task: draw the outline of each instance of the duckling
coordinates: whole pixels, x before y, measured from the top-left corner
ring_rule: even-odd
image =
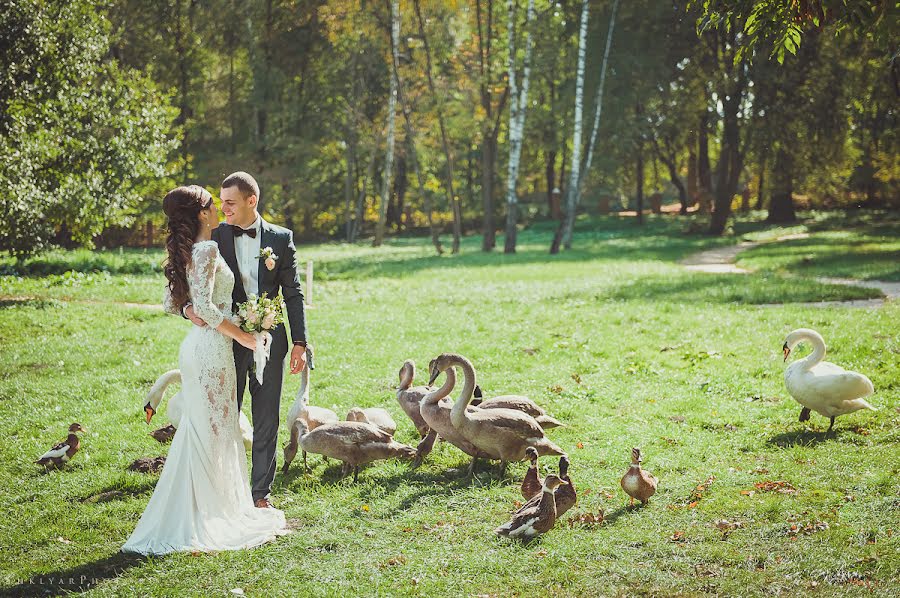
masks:
[[[393,435],[396,431],[397,425],[389,413],[383,408],[353,408],[347,413],[346,421],[354,421],[372,424],[388,434]]]
[[[174,383],[181,383],[182,380],[180,370],[176,369],[165,373],[158,378],[146,395],[144,408],[146,423],[149,424],[152,418],[156,414],[167,387]],[[171,440],[180,420],[182,413],[182,395],[180,391],[172,396],[167,403],[166,414],[172,425],[154,431],[151,435],[159,441],[164,442]],[[244,445],[246,450],[251,450],[253,442],[253,430],[249,420],[243,412],[239,412],[239,425]]]
[[[309,430],[302,418],[295,421],[299,447],[305,452],[311,452],[343,461],[342,472],[345,476],[352,468],[355,483],[358,479],[359,466],[379,459],[398,458],[412,460],[416,455],[416,449],[397,442],[389,435],[374,425],[367,423],[345,421],[322,425],[313,430]]]
[[[652,474],[641,469],[642,456],[639,448],[633,448],[631,465],[626,473],[622,478],[620,483],[622,488],[630,497],[630,505],[633,505],[635,499],[640,500],[642,504],[646,504],[651,496],[656,492],[658,480]]]
[[[140,458],[134,461],[128,468],[131,471],[143,473],[158,473],[164,467],[166,460],[165,455],[153,458],[147,457]]]
[[[521,494],[527,500],[540,494],[543,486],[543,484],[539,476],[538,467],[538,460],[539,456],[535,448],[530,446],[526,448],[525,453],[530,462],[528,470],[521,484]]]
[[[66,463],[77,453],[80,448],[80,439],[76,433],[84,433],[88,431],[81,424],[76,422],[71,424],[68,429],[69,433],[65,440],[56,444],[48,451],[41,456],[35,463],[43,466],[48,469],[56,468],[60,467]]]
[[[783,344],[784,361],[786,361],[794,347],[805,340],[813,344],[814,352],[807,357],[797,361],[788,366],[785,372],[785,384],[788,391],[795,400],[803,406],[798,420],[802,422],[810,419],[811,410],[830,418],[829,433],[832,429],[837,416],[851,413],[862,409],[877,410],[863,398],[875,393],[874,387],[870,379],[862,374],[846,370],[832,363],[823,361],[826,351],[824,340],[820,334],[813,330],[800,328],[790,333]]]
[[[420,413],[420,407],[423,397],[434,388],[426,386],[411,387],[415,376],[415,362],[407,359],[403,364],[399,372],[400,385],[396,395],[397,400],[403,410],[412,421],[421,438],[426,437],[429,431],[429,427]]]
[[[567,483],[554,474],[550,474],[544,479],[541,496],[538,501],[532,500],[527,503],[515,513],[510,521],[494,530],[496,534],[515,538],[530,539],[536,536],[547,532],[553,527],[557,518],[557,508],[554,493],[558,487]]]

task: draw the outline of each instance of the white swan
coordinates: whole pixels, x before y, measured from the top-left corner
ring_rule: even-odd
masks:
[[[182,380],[180,370],[176,369],[165,373],[158,378],[146,395],[144,410],[147,424],[149,424],[152,418],[156,414],[166,389],[171,384],[176,383],[180,384]],[[183,399],[180,390],[169,399],[166,409],[166,415],[173,427],[177,429],[182,413],[182,404]],[[252,450],[253,438],[253,428],[244,412],[239,412],[239,424],[245,449]]]
[[[783,347],[784,360],[786,361],[794,347],[805,340],[811,343],[814,349],[812,354],[789,365],[785,372],[785,384],[788,391],[795,400],[803,406],[799,417],[799,421],[808,421],[811,410],[830,418],[829,432],[833,427],[836,417],[863,409],[877,410],[863,398],[874,394],[873,383],[863,374],[846,370],[832,363],[823,361],[826,353],[824,338],[814,330],[801,328],[790,333],[785,340]]]

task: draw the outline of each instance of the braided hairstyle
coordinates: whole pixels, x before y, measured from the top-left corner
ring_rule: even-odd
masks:
[[[199,213],[212,205],[212,197],[206,190],[196,184],[188,186],[181,186],[167,193],[163,201],[163,209],[168,219],[168,234],[166,242],[167,258],[164,264],[164,271],[173,302],[176,306],[182,306],[190,300],[187,276],[187,270],[192,258],[192,251],[200,226]]]

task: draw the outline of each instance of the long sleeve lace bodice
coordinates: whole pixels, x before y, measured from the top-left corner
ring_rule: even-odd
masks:
[[[216,243],[212,241],[203,241],[195,244],[192,251],[192,260],[187,270],[187,279],[194,312],[212,328],[218,327],[230,311],[228,307],[231,301],[231,295],[234,282],[234,276],[221,257]]]

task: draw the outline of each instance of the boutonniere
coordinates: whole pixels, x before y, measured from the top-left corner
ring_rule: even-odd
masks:
[[[266,268],[271,272],[275,267],[278,256],[276,255],[271,247],[266,247],[261,249],[258,257],[264,258]]]

